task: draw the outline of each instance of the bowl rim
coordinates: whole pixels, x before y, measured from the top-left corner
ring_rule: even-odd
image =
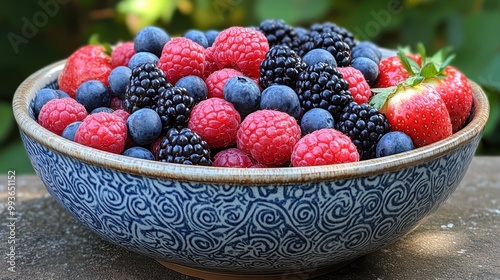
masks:
[[[295,184],[364,177],[396,170],[416,165],[439,157],[468,143],[484,130],[489,114],[489,105],[487,97],[483,90],[475,83],[471,81],[473,91],[474,109],[474,117],[464,128],[447,138],[426,146],[395,155],[351,163],[306,167],[247,168],[246,169],[217,167],[195,166],[161,162],[134,158],[102,151],[82,145],[57,135],[44,128],[31,118],[28,112],[31,101],[37,91],[52,81],[56,80],[66,61],[62,60],[51,64],[37,71],[24,80],[15,92],[12,103],[13,111],[19,130],[50,150],[86,163],[130,174],[168,180],[184,181],[204,183],[250,185],[285,184]]]

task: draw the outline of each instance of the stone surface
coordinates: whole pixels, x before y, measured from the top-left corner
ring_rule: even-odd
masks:
[[[314,279],[318,280],[393,279],[500,279],[500,165],[500,157],[475,157],[466,176],[457,190],[445,205],[414,231],[390,246],[355,260],[340,270]],[[15,272],[9,271],[8,255],[12,244],[7,243],[11,231],[8,226],[11,222],[7,203],[9,183],[6,174],[0,181],[0,256],[0,279],[154,279],[191,280],[195,279],[180,274],[163,267],[155,261],[106,242],[82,226],[52,199],[36,176],[16,176],[15,235]],[[283,279],[295,280],[306,279],[306,273],[299,274],[295,277],[286,277]]]

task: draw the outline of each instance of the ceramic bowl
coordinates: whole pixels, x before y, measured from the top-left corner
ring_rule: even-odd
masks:
[[[237,169],[178,165],[138,159],[104,152],[80,145],[53,134],[39,125],[34,119],[30,104],[36,92],[47,85],[53,86],[65,62],[61,61],[39,70],[21,84],[14,96],[13,109],[24,144],[34,169],[52,196],[76,219],[105,240],[157,260],[168,267],[186,274],[207,279],[283,279],[284,275],[296,274],[305,279],[322,274],[356,258],[377,250],[397,240],[412,230],[440,207],[459,185],[474,154],[489,114],[488,98],[477,85],[473,83],[474,105],[475,111],[467,126],[450,137],[428,146],[397,155],[354,163],[313,167],[289,168]]]

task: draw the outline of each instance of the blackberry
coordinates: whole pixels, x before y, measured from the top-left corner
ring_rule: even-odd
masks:
[[[315,31],[311,31],[306,34],[299,37],[294,42],[292,48],[296,51],[299,56],[303,57],[305,54],[314,49],[324,49],[331,53],[335,58],[336,62],[339,67],[346,66],[350,65],[351,58],[350,54],[351,50],[350,46],[344,41],[342,35],[334,32],[326,32],[322,33]]]
[[[157,64],[149,63],[145,63],[133,68],[132,71],[129,84],[126,90],[124,100],[124,107],[130,114],[142,108],[153,108],[161,93],[167,88],[172,87],[172,85],[166,81],[164,72],[155,65]]]
[[[319,62],[306,68],[299,76],[296,87],[296,89],[303,112],[306,112],[314,108],[322,108],[330,112],[336,121],[344,107],[353,101],[348,82],[342,78],[342,74],[334,67],[323,62]]]
[[[158,153],[156,157],[158,161],[191,165],[199,165],[208,166],[212,164],[210,157],[210,151],[207,144],[199,135],[188,128],[183,128],[179,130],[175,128],[172,128],[167,131],[166,136],[164,136],[160,143]]]
[[[174,86],[166,89],[162,92],[156,102],[155,110],[160,117],[162,124],[162,131],[166,133],[168,129],[175,127],[180,128],[186,127],[188,122],[191,110],[195,103],[193,97],[190,96],[185,88],[181,87]]]
[[[285,85],[294,88],[299,75],[307,66],[303,61],[301,57],[296,54],[290,47],[282,45],[278,45],[272,47],[267,53],[264,60],[260,63],[260,71],[259,84],[263,90],[273,84]]]
[[[312,25],[311,24],[310,31],[314,31],[320,33],[324,33],[331,32],[336,33],[342,36],[344,41],[348,44],[351,49],[356,46],[356,42],[352,33],[343,27],[339,26],[334,23],[330,22],[326,22],[322,23],[316,23]]]
[[[366,103],[362,104],[357,104],[356,102],[352,102],[347,106],[345,107],[336,123],[336,129],[349,136],[357,148],[361,159],[363,160],[375,158],[377,145],[382,136],[390,132],[390,126],[386,116],[373,107]]]
[[[265,35],[268,41],[270,47],[277,45],[285,45],[291,47],[293,42],[296,38],[297,34],[295,30],[292,26],[288,25],[282,20],[272,19],[268,19],[270,20],[265,20],[261,22],[257,30]]]

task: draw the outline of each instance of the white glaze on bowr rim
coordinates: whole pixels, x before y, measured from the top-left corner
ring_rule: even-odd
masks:
[[[450,137],[436,143],[404,153],[392,156],[353,163],[324,166],[308,167],[244,169],[190,166],[157,162],[133,158],[100,151],[81,145],[58,136],[43,128],[29,116],[28,111],[29,104],[38,90],[56,79],[65,64],[64,60],[48,66],[35,73],[25,80],[16,91],[13,103],[14,114],[19,127],[22,131],[43,145],[65,155],[93,164],[129,173],[167,179],[202,182],[235,183],[254,184],[310,182],[373,175],[414,165],[439,157],[469,142],[483,130],[489,114],[489,105],[485,93],[473,82],[474,99],[476,115],[470,123],[464,128]]]

